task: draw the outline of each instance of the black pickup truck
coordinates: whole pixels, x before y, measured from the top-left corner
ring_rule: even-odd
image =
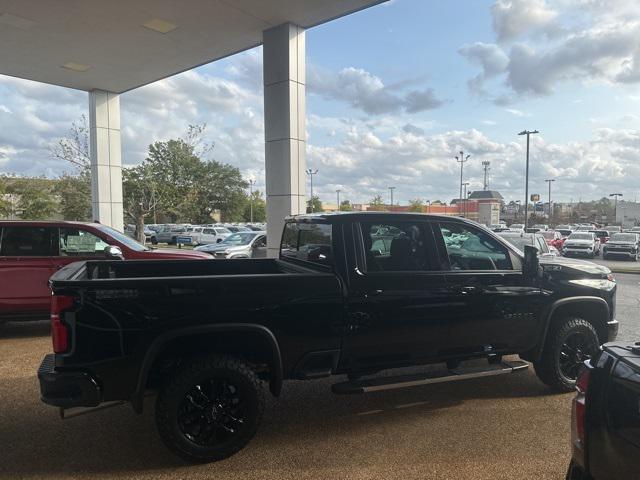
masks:
[[[601,352],[587,361],[577,380],[577,394],[573,401],[572,416],[572,458],[566,478],[568,480],[615,480],[640,478],[640,342],[616,342],[603,345]]]
[[[262,380],[277,397],[284,380],[348,375],[333,386],[334,393],[361,393],[519,371],[529,365],[523,361],[503,361],[503,355],[516,354],[532,363],[541,380],[557,390],[572,391],[581,363],[618,332],[615,317],[616,284],[607,267],[568,259],[539,260],[535,247],[523,253],[484,227],[463,219],[429,215],[388,213],[351,213],[347,214],[297,216],[286,220],[279,259],[207,261],[89,261],[72,264],[57,272],[49,281],[53,291],[51,316],[54,353],[46,356],[38,372],[43,402],[62,408],[97,406],[106,402],[130,401],[137,412],[142,412],[145,391],[157,392],[156,419],[160,435],[169,448],[190,461],[214,461],[230,456],[249,442],[260,424],[264,403]],[[375,377],[383,369],[441,363],[422,374]],[[487,366],[470,368],[469,363],[485,358]]]

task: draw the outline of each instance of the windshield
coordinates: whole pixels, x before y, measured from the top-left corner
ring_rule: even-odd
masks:
[[[216,233],[219,234],[228,234],[232,232],[229,229],[225,228],[215,228]]]
[[[515,236],[503,236],[504,239],[515,247],[523,253],[526,245],[535,246],[533,236],[531,235],[525,235],[521,236],[519,235]]]
[[[107,235],[112,237],[130,249],[136,251],[147,251],[151,249],[139,243],[135,240],[116,230],[110,227],[104,225],[96,224],[95,226],[101,231]]]
[[[570,241],[571,240],[593,240],[593,236],[592,234],[584,233],[574,233],[569,236]]]
[[[635,234],[630,234],[618,233],[613,235],[610,239],[611,242],[617,242],[615,241],[626,242],[635,242],[637,238]]]
[[[545,231],[547,232],[541,232],[541,235],[546,239],[551,240],[555,238],[555,232],[549,232]]]
[[[219,243],[227,245],[247,245],[255,238],[257,234],[255,233],[241,232],[243,233],[235,233],[231,235],[221,242]]]

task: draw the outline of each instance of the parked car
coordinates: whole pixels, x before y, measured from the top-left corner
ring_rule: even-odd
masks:
[[[230,230],[224,227],[204,227],[197,226],[193,227],[188,227],[184,233],[192,238],[191,245],[203,245],[216,244],[221,242],[231,234]]]
[[[595,236],[592,232],[582,231],[578,230],[577,232],[574,232],[565,240],[562,252],[564,256],[583,256],[593,258],[598,254],[598,243]]]
[[[465,219],[416,214],[354,213],[303,215],[286,219],[278,258],[197,262],[78,262],[59,271],[49,281],[54,293],[51,313],[54,354],[45,356],[38,373],[42,401],[60,408],[99,406],[103,402],[129,400],[140,413],[147,390],[158,391],[155,414],[160,436],[172,451],[191,462],[222,460],[243,448],[256,433],[265,405],[261,381],[267,382],[272,395],[280,395],[284,379],[310,380],[333,375],[349,375],[332,386],[334,393],[363,393],[524,371],[527,362],[502,359],[514,353],[533,363],[538,377],[557,391],[573,390],[579,363],[597,352],[598,345],[615,338],[619,323],[614,319],[616,284],[607,267],[562,259],[539,259],[534,248],[526,246],[524,254],[484,227]],[[387,369],[440,362],[443,371],[361,378]],[[467,359],[487,359],[482,368],[467,368]],[[569,345],[582,351],[581,357],[560,355]],[[393,238],[388,243],[377,237],[380,231]]]
[[[511,229],[509,230],[520,230],[524,231],[525,225],[524,227],[524,224],[513,223],[515,224],[511,224],[509,228]]]
[[[537,224],[532,227],[539,229],[537,230],[542,231],[547,231],[549,228],[550,227],[546,224]]]
[[[200,246],[195,248],[195,250],[208,253],[212,255],[217,259],[259,258],[266,258],[267,249],[266,240],[266,232],[256,232],[250,231],[248,232],[242,232],[234,233],[227,237],[221,243]]]
[[[552,230],[548,230],[540,233],[543,237],[548,245],[555,247],[557,250],[561,251],[563,247],[564,240],[560,232]]]
[[[500,232],[498,235],[507,241],[521,251],[524,251],[527,245],[535,247],[537,250],[539,255],[544,256],[557,256],[557,250],[551,251],[550,247],[541,233],[525,233],[511,232],[507,231],[505,232]]]
[[[244,232],[248,232],[253,231],[249,228],[244,226],[232,225],[225,225],[225,228],[231,232],[231,233]]]
[[[617,342],[604,345],[600,351],[585,363],[576,383],[577,393],[572,403],[571,435],[572,457],[566,477],[567,480],[617,480],[638,478],[640,465],[640,342]]]
[[[593,232],[596,238],[599,242],[601,246],[605,244],[609,241],[610,235],[611,235],[609,231],[605,230],[594,230]]]
[[[152,249],[140,244],[126,235],[107,226],[96,223],[91,223],[56,221],[0,221],[0,320],[41,319],[50,311],[51,294],[47,282],[53,273],[73,262],[88,260],[105,260],[117,258],[123,258],[127,260],[152,259],[209,259],[208,255],[198,252]]]
[[[177,243],[178,237],[190,237],[186,232],[188,225],[164,225],[156,234],[157,243],[165,243],[170,245],[174,245]],[[185,242],[190,244],[191,242]]]
[[[603,258],[608,259],[611,257],[626,257],[636,262],[640,257],[640,235],[633,233],[615,233],[612,236],[603,248]]]
[[[496,232],[508,231],[509,229],[506,224],[493,224],[488,227],[493,231]]]
[[[573,231],[571,228],[556,228],[555,231],[561,234],[562,239],[565,240],[566,240],[566,238],[570,236]]]
[[[620,233],[622,232],[622,228],[619,226],[610,225],[604,228],[612,234],[615,233]],[[639,234],[640,232],[640,231],[638,232]]]
[[[146,226],[144,227],[145,242],[149,242],[156,244],[157,240],[154,242],[155,232]],[[127,224],[125,227],[124,233],[131,238],[136,239],[136,229],[135,225]]]

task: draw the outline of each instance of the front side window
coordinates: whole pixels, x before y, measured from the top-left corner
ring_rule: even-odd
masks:
[[[312,223],[301,223],[291,222],[285,224],[281,245],[281,256],[284,258],[294,259],[324,265],[332,265],[333,260],[332,245],[332,226],[328,224]]]
[[[109,244],[91,233],[77,228],[60,228],[59,249],[61,256],[77,256],[81,257],[90,256],[104,256],[105,249]]]
[[[384,271],[426,271],[430,270],[428,262],[424,225],[420,222],[390,222],[386,223],[372,222],[365,222],[361,223],[367,272]]]
[[[443,222],[439,224],[439,229],[443,239],[451,270],[511,270],[512,266],[509,252],[505,247],[486,232],[469,225]]]
[[[2,236],[0,240],[0,256],[20,257],[49,256],[57,256],[56,239],[57,229],[48,227],[20,227],[6,227],[2,228]]]

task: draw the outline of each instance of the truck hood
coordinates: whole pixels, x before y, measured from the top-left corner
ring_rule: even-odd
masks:
[[[627,242],[619,241],[613,242],[609,241],[608,243],[607,241],[607,246],[612,247],[633,247],[635,246],[635,242]]]
[[[573,240],[567,239],[564,245],[567,246],[578,245],[585,246],[583,245],[589,246],[593,245],[595,241],[587,240]]]
[[[562,257],[540,257],[540,264],[543,269],[551,271],[562,271],[569,276],[575,275],[577,277],[605,278],[612,272],[608,267],[587,261]]]

